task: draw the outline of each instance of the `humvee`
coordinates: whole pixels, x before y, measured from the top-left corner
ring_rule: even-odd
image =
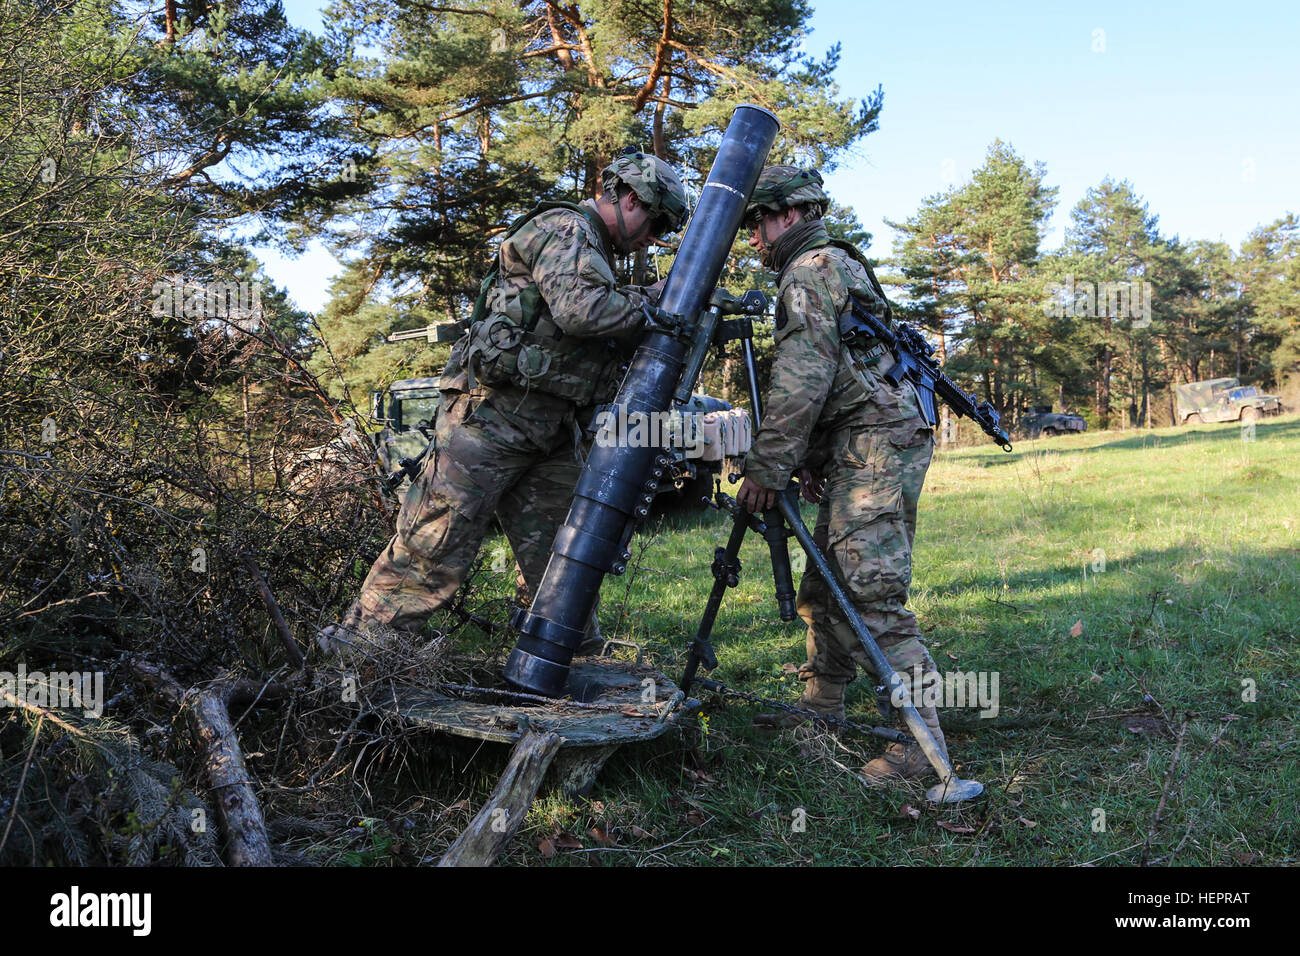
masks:
[[[1086,421],[1080,416],[1069,413],[1052,413],[1050,405],[1039,405],[1032,408],[1022,421],[1022,425],[1029,439],[1036,439],[1042,436],[1053,436],[1070,433],[1080,433],[1086,431]]]
[[[1275,395],[1262,394],[1253,386],[1241,386],[1237,377],[1206,380],[1174,386],[1179,424],[1198,424],[1208,422],[1241,421],[1246,422],[1253,421],[1261,415],[1278,415],[1282,410],[1280,399]]]
[[[387,423],[380,431],[363,437],[359,435],[350,420],[337,438],[293,455],[287,483],[290,490],[300,492],[319,487],[326,476],[374,474],[376,456],[386,475],[399,470],[403,459],[417,459],[433,437],[432,424],[439,400],[436,378],[428,377],[396,381],[385,391],[371,392],[370,414],[372,419]],[[410,481],[401,484],[400,493],[404,492]]]

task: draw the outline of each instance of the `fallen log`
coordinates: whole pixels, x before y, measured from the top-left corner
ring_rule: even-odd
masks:
[[[439,867],[462,866],[490,866],[522,824],[549,767],[560,747],[563,738],[554,733],[539,734],[528,730],[518,741],[495,789],[478,813],[438,863]]]
[[[190,702],[192,732],[204,755],[205,768],[215,804],[217,816],[226,845],[226,863],[232,866],[275,866],[264,818],[248,775],[229,710],[232,704],[247,706],[278,700],[288,692],[283,686],[244,680],[224,680],[185,691],[165,670],[137,660],[132,665],[133,671],[168,700],[183,707],[186,700]]]
[[[205,764],[220,823],[226,839],[228,864],[232,866],[273,866],[274,862],[263,816],[246,769],[229,711],[230,701],[237,691],[233,685],[219,682],[193,694],[192,710],[195,736],[205,751]]]

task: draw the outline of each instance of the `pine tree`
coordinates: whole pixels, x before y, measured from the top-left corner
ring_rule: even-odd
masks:
[[[1099,294],[1103,288],[1117,290],[1135,281],[1150,282],[1160,240],[1156,220],[1128,181],[1117,182],[1107,177],[1096,187],[1090,188],[1071,213],[1071,227],[1067,230],[1065,249],[1082,272],[1075,278],[1082,290],[1072,306],[1075,317],[1091,317],[1091,324],[1082,327],[1083,338],[1092,353],[1095,365],[1095,412],[1100,428],[1110,428],[1115,374],[1120,370],[1129,395],[1130,419],[1138,416],[1136,370],[1143,361],[1138,354],[1150,346],[1150,333],[1141,334],[1145,320],[1135,314],[1130,293],[1127,310],[1119,293]]]
[[[903,223],[886,221],[900,236],[895,240],[891,262],[898,267],[900,276],[882,275],[882,283],[899,287],[903,298],[896,304],[899,318],[919,326],[935,336],[938,361],[954,373],[957,367],[948,364],[953,351],[950,345],[954,335],[961,330],[966,313],[963,295],[965,290],[964,274],[975,262],[964,244],[962,230],[963,214],[954,188],[945,193],[926,197],[918,213]],[[941,408],[939,442],[947,445],[953,433],[951,411],[945,403]]]
[[[910,299],[909,313],[939,337],[941,354],[954,372],[974,379],[986,399],[1015,418],[1036,386],[1025,359],[1031,343],[1043,335],[1042,289],[1035,276],[1041,239],[1058,190],[1045,184],[1046,171],[1041,163],[1031,167],[1000,139],[991,144],[984,164],[974,172],[970,183],[926,200],[920,212],[903,224],[890,224],[903,233],[895,246],[893,263],[899,268]]]
[[[682,169],[689,186],[701,182],[731,111],[739,102],[753,102],[776,111],[784,126],[771,161],[792,160],[831,169],[839,152],[875,128],[883,97],[878,89],[863,101],[843,100],[831,77],[841,55],[836,45],[818,60],[797,54],[811,8],[801,0],[713,0],[571,4],[534,0],[519,4],[490,0],[437,4],[413,0],[337,0],[328,11],[331,50],[343,63],[335,79],[335,103],[356,130],[369,157],[363,191],[300,217],[302,230],[323,236],[350,260],[321,322],[326,336],[359,391],[380,384],[374,376],[407,374],[437,366],[446,354],[409,343],[385,345],[387,332],[463,318],[492,252],[488,242],[540,199],[579,200],[597,195],[599,170],[629,144],[653,152]],[[666,272],[670,257],[650,262],[650,280]]]
[[[1285,377],[1300,370],[1300,218],[1294,213],[1289,213],[1272,223],[1255,229],[1243,243],[1237,273],[1246,309],[1242,329],[1243,349],[1249,347],[1258,363],[1249,373],[1250,377],[1274,386],[1281,386]]]
[[[281,0],[168,0],[162,6],[142,0],[103,4],[106,8],[122,8],[124,20],[144,25],[127,53],[131,71],[125,78],[125,91],[138,114],[148,118],[155,142],[166,149],[145,166],[173,196],[201,205],[205,216],[224,219],[259,214],[263,233],[278,233],[276,216],[310,208],[324,198],[357,190],[350,171],[362,153],[329,105],[329,76],[338,68],[321,40],[287,22]]]

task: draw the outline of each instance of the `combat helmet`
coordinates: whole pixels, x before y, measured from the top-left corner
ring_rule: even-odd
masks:
[[[688,214],[686,191],[676,171],[667,163],[655,156],[627,149],[603,170],[601,176],[603,188],[608,193],[622,183],[630,187],[645,206],[650,217],[660,217],[668,224],[661,232],[671,232],[681,228]]]
[[[824,215],[831,202],[822,187],[824,181],[818,171],[787,165],[765,167],[760,175],[746,210],[746,222],[754,221],[762,211],[779,212],[787,208],[809,203],[819,206],[819,215]]]

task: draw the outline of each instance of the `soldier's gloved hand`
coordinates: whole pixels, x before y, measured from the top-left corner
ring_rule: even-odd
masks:
[[[641,287],[641,291],[651,305],[657,305],[662,295],[663,289],[666,281],[666,277],[649,286]]]
[[[776,490],[766,488],[751,478],[746,477],[735,498],[739,505],[748,512],[755,513],[763,511],[773,507],[776,501]]]
[[[824,494],[826,478],[815,475],[807,468],[800,470],[800,481],[801,495],[805,501],[816,504],[821,502]]]
[[[666,278],[662,278],[652,285],[645,286],[639,285],[629,285],[620,287],[622,292],[629,293],[634,293],[643,298],[648,305],[656,307],[662,294]]]
[[[643,333],[653,331],[659,327],[654,320],[652,307],[644,303],[641,308],[642,322],[635,330],[638,333]]]

